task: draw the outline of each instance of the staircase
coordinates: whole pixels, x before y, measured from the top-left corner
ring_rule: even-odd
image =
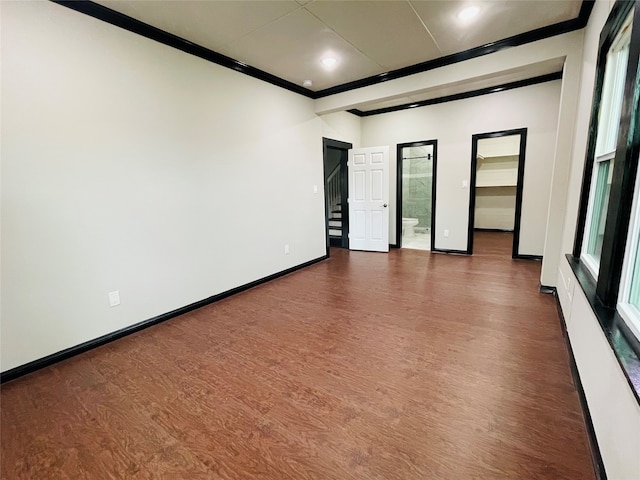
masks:
[[[340,165],[338,165],[329,176],[326,182],[326,187],[328,214],[328,224],[330,241],[333,239],[336,243],[341,242],[343,231],[342,203],[340,183],[341,177],[340,173],[341,171]]]
[[[329,237],[340,238],[342,237],[343,225],[342,217],[341,204],[331,206],[329,214]]]

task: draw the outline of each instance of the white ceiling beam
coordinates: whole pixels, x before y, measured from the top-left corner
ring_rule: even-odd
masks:
[[[519,46],[506,49],[490,54],[401,78],[332,95],[315,100],[315,111],[318,115],[357,108],[366,102],[389,100],[408,96],[443,87],[479,80],[539,63],[571,55],[581,55],[583,31],[579,30],[556,36]]]

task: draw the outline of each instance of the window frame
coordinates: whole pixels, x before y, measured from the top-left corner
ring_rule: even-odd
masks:
[[[638,252],[640,248],[640,187],[638,187],[640,180],[640,169],[636,176],[636,192],[632,207],[632,217],[630,222],[629,231],[626,242],[627,247],[621,275],[621,279],[617,307],[618,314],[623,318],[632,334],[640,341],[640,309],[628,301],[631,294],[633,275]],[[636,280],[640,282],[640,278]]]
[[[610,161],[615,166],[615,151],[607,153],[595,158],[593,166],[592,177],[590,185],[589,197],[586,217],[585,222],[583,243],[580,258],[583,263],[595,280],[599,275],[600,261],[595,259],[593,255],[588,252],[589,244],[589,240],[592,224],[594,219],[595,201],[597,186],[599,165],[606,161]],[[607,175],[612,175],[611,169]]]
[[[603,209],[601,204],[596,205],[597,188],[600,172],[600,164],[607,161],[611,162],[606,176],[612,177],[616,162],[615,159],[618,146],[622,110],[625,97],[625,90],[631,50],[631,37],[635,9],[630,8],[619,13],[620,18],[615,22],[618,24],[600,44],[597,74],[597,82],[599,86],[594,93],[594,109],[592,113],[592,128],[590,132],[590,143],[594,151],[587,153],[587,164],[592,152],[592,164],[580,252],[579,256],[594,280],[598,279],[604,244],[599,248],[598,257],[589,252],[593,223],[598,215],[598,229],[602,220],[599,216],[604,214],[605,230],[610,199],[610,194]],[[623,74],[621,79],[620,59],[619,52],[626,51]],[[612,67],[611,61],[615,62]],[[615,118],[616,122],[611,121]]]
[[[639,67],[640,47],[640,1],[617,0],[611,11],[600,36],[592,108],[585,159],[578,217],[572,254],[567,255],[567,259],[612,349],[636,399],[640,405],[640,341],[631,323],[618,308],[623,273],[630,275],[627,256],[631,254],[634,243],[627,245],[636,228],[640,228],[640,200],[635,197],[640,149],[640,71]],[[587,266],[583,251],[594,173],[597,162],[596,150],[607,55],[625,24],[631,11],[634,15],[631,24],[629,49],[614,157],[611,187],[606,216],[599,269],[595,276]],[[637,196],[640,197],[640,182],[637,186]],[[639,215],[637,222],[631,213]]]
[[[625,78],[624,92],[614,158],[611,190],[607,210],[601,258],[598,272],[593,272],[585,266],[594,279],[598,298],[606,307],[615,308],[617,301],[622,267],[633,199],[633,188],[636,176],[640,143],[640,127],[634,105],[638,97],[635,87],[638,75],[638,55],[640,51],[640,5],[636,2],[618,0],[612,10],[601,34],[596,71],[596,76],[588,141],[584,168],[578,220],[572,256],[586,265],[582,256],[591,197],[594,168],[596,164],[596,148],[607,56],[613,44],[632,10],[633,14],[630,34],[631,38]]]

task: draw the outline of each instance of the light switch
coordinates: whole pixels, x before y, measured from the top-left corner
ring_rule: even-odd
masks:
[[[462,182],[462,186],[463,188],[467,188],[468,186],[468,182],[467,180],[463,180]]]
[[[115,292],[110,292],[108,293],[109,301],[109,305],[112,307],[116,306],[120,304],[120,298],[119,291],[113,291]]]

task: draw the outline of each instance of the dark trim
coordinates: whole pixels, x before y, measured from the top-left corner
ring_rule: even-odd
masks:
[[[525,127],[521,132],[518,170],[517,175],[516,198],[515,212],[514,231],[512,254],[512,258],[527,258],[527,255],[520,256],[519,247],[521,224],[522,208],[524,180],[526,152],[527,130]]]
[[[433,149],[432,178],[431,216],[430,235],[431,249],[433,249],[435,242],[435,223],[436,201],[437,157],[437,146],[438,142],[436,138],[435,140],[429,140],[397,144],[396,157],[397,172],[396,173],[397,184],[396,193],[396,247],[401,248],[402,226],[402,187],[403,189],[402,172],[403,161],[402,154],[402,149],[406,147],[414,147],[431,145]]]
[[[389,248],[392,249],[396,249],[400,248],[399,245],[395,244],[389,244]]]
[[[605,70],[606,50],[602,53],[602,44],[600,48],[597,61],[593,95],[587,145],[583,170],[583,178],[581,187],[577,226],[574,239],[573,255],[578,258],[581,254],[586,221],[594,161],[600,107]],[[600,38],[601,43],[605,31],[615,12],[620,13],[620,7],[617,3],[612,10]]]
[[[601,328],[635,397],[640,406],[640,342],[629,329],[624,321],[617,312],[615,308],[605,307],[596,294],[596,284],[589,271],[579,259],[568,254],[566,257],[579,285],[582,289]]]
[[[603,240],[600,266],[597,283],[597,295],[605,305],[614,307],[617,301],[626,248],[626,240],[631,216],[640,147],[640,116],[638,112],[638,101],[640,93],[639,78],[640,38],[640,2],[633,2],[635,7],[623,99],[610,194]],[[617,32],[610,32],[610,36],[614,37]],[[620,24],[625,20],[622,16]]]
[[[225,67],[310,98],[317,98],[316,93],[308,89],[289,81],[194,43],[101,5],[91,1],[81,0],[51,0],[52,2],[79,12],[150,39],[219,65]]]
[[[547,74],[527,79],[465,92],[401,105],[388,107],[367,111],[363,111],[356,109],[347,110],[360,117],[364,117],[415,108],[466,99],[489,94],[497,93],[509,90],[562,79],[564,72],[558,72]]]
[[[593,468],[596,480],[607,480],[607,476],[590,412],[588,403],[577,366],[568,333],[566,323],[555,287],[546,287],[554,290],[551,292],[542,292],[545,293],[553,293],[556,301],[556,305],[558,313],[563,336],[568,353],[571,372],[573,380],[579,399],[583,415],[583,419],[586,430]]]
[[[470,172],[469,189],[468,225],[467,240],[467,248],[466,253],[471,255],[473,251],[473,243],[474,237],[473,232],[475,220],[476,189],[477,165],[477,147],[478,139],[476,135],[472,135],[472,148]]]
[[[159,315],[97,338],[63,350],[28,363],[8,370],[0,374],[0,383],[4,383],[54,364],[106,344],[147,328],[216,302],[296,271],[305,268],[328,258],[328,254],[273,274],[234,288],[164,314]]]
[[[329,244],[327,248],[327,254],[329,257],[329,247],[335,247],[342,248],[342,240],[341,238],[333,237],[329,237]]]
[[[521,221],[525,163],[526,151],[527,128],[516,129],[485,133],[472,135],[472,152],[469,191],[468,235],[467,252],[471,256],[473,252],[473,239],[475,215],[476,191],[477,161],[477,145],[479,139],[494,138],[516,135],[520,135],[520,145],[518,163],[515,212],[513,238],[512,251],[512,258],[529,258],[529,255],[522,255],[518,254],[519,246]]]
[[[586,26],[594,4],[594,0],[583,0],[578,17],[552,25],[540,28],[504,39],[457,53],[441,57],[414,65],[379,74],[315,92],[315,97],[319,98],[396,79],[453,64],[500,51],[504,49],[521,45],[577,30]]]
[[[546,294],[554,294],[554,296],[557,292],[557,291],[556,287],[552,286],[548,286],[544,285],[541,284],[539,288],[540,292]]]
[[[637,52],[640,33],[637,24],[639,14],[637,2],[616,1],[600,34],[598,56],[592,102],[587,144],[583,172],[577,223],[573,246],[573,256],[578,259],[582,253],[582,246],[584,238],[592,179],[601,104],[607,53],[616,35],[630,11],[636,5],[633,33],[629,55],[630,62],[627,66],[627,74],[630,70],[629,66],[633,64],[631,56],[634,50]],[[610,268],[613,263],[609,258],[612,252],[605,250],[603,244],[602,255],[602,261],[607,263],[607,272],[618,279],[614,282],[619,285],[621,271],[616,272]],[[628,98],[629,74],[625,82],[625,99],[623,103],[622,114],[629,113],[630,99]],[[602,291],[610,297],[605,299],[610,305],[614,298],[612,285],[603,280]],[[621,131],[619,131],[614,168],[614,177],[618,162],[618,153],[620,146]],[[618,172],[618,182],[626,175]],[[610,200],[607,212],[607,223],[609,222]],[[612,240],[611,235],[608,239],[610,245]],[[621,212],[625,217],[627,212]],[[624,230],[627,231],[628,222]],[[637,53],[635,61],[637,65]],[[605,224],[605,230],[609,227]],[[619,250],[615,254],[620,255]],[[622,149],[626,150],[626,146]]]
[[[194,43],[106,7],[87,0],[50,0],[55,3],[174,48],[228,68],[313,99],[325,97],[330,95],[368,86],[468,60],[502,50],[577,30],[586,26],[594,4],[594,0],[583,0],[578,17],[517,35],[458,53],[442,57],[332,87],[315,92],[299,85]]]
[[[529,260],[538,261],[542,261],[544,256],[540,255],[520,254],[516,254],[518,255],[513,255],[512,258],[516,259]]]
[[[341,151],[341,161],[340,165],[341,171],[341,208],[342,230],[342,236],[339,243],[329,237],[329,206],[327,201],[326,188],[326,183],[327,171],[324,172],[325,192],[324,205],[325,203],[325,220],[326,242],[327,256],[329,253],[329,247],[333,246],[349,249],[349,219],[348,204],[347,200],[348,196],[348,169],[347,165],[348,159],[348,150],[353,148],[353,144],[323,137],[323,169],[326,164],[328,149],[335,149]]]
[[[505,233],[513,233],[513,229],[507,229],[487,228],[480,228],[474,227],[474,231],[480,232],[484,232]]]
[[[464,250],[449,249],[433,248],[432,247],[431,252],[446,254],[467,255],[468,255],[468,252]]]

